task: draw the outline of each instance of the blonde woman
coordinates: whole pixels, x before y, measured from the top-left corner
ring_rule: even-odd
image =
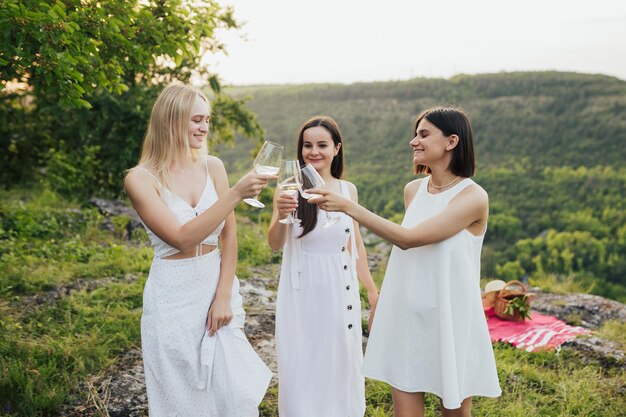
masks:
[[[190,85],[172,84],[163,90],[154,104],[139,163],[128,172],[124,186],[132,204],[142,220],[154,248],[154,258],[144,292],[141,326],[142,350],[150,416],[203,416],[246,417],[258,415],[258,406],[268,386],[271,373],[252,348],[243,332],[245,314],[235,272],[237,256],[236,227],[233,210],[243,198],[256,196],[272,176],[252,173],[245,175],[230,189],[224,167],[218,158],[208,155],[207,140],[209,117],[209,103],[206,97]]]

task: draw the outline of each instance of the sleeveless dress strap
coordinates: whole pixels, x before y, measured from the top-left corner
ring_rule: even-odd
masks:
[[[412,206],[415,201],[417,201],[420,196],[427,192],[427,185],[429,180],[428,177],[424,177],[424,178],[420,180],[419,186],[417,190],[411,200],[407,205],[405,211],[408,211]]]
[[[137,168],[138,168],[149,174],[157,183],[160,189],[164,188],[156,176],[154,175],[148,170],[141,166],[137,166]]]
[[[467,187],[475,184],[473,180],[469,178],[466,178],[464,179],[456,185],[454,195],[458,194],[459,193]]]
[[[420,185],[418,191],[416,194],[416,195],[422,192],[427,191],[427,187],[430,180],[430,177],[425,177],[421,179]]]
[[[468,187],[475,184],[473,180],[469,178],[465,178],[453,187],[448,194],[446,194],[445,198],[448,203],[453,199],[462,191]]]

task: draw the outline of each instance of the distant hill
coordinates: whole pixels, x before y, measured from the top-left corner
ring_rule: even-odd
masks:
[[[626,141],[626,81],[609,76],[554,72],[532,72],[528,73],[506,73],[471,76],[461,75],[448,79],[415,79],[407,81],[363,83],[349,85],[327,84],[280,86],[242,87],[231,90],[232,94],[251,96],[249,106],[257,115],[271,137],[280,142],[289,144],[293,142],[299,126],[309,116],[321,113],[330,115],[338,121],[344,133],[351,163],[369,161],[383,165],[390,158],[396,158],[407,150],[407,143],[411,136],[411,122],[415,115],[427,107],[440,104],[460,106],[470,114],[476,133],[477,153],[481,164],[498,165],[505,159],[527,156],[538,166],[582,165],[586,166],[603,165],[620,166],[626,153],[623,145]]]
[[[382,190],[400,190],[411,177],[409,141],[412,137],[412,121],[419,112],[433,105],[458,105],[469,113],[475,130],[478,168],[511,165],[519,161],[533,169],[553,166],[592,167],[597,165],[621,167],[626,155],[626,81],[606,76],[556,72],[526,72],[521,73],[505,73],[471,76],[461,75],[448,79],[416,79],[405,81],[360,83],[349,85],[331,84],[243,87],[232,89],[231,94],[251,97],[249,107],[257,114],[269,137],[287,146],[287,154],[295,156],[294,145],[299,125],[314,114],[328,114],[337,120],[344,134],[348,177],[354,180],[363,178],[363,185],[368,185],[369,172],[378,178],[385,177],[394,183],[375,188]],[[241,151],[252,146],[241,140],[235,150],[220,149],[220,153],[227,163],[234,163],[239,171],[249,166],[250,154]],[[371,201],[377,210],[383,208],[376,201]]]
[[[467,111],[474,125],[477,156],[477,181],[490,193],[491,215],[483,270],[487,275],[516,276],[544,273],[577,274],[590,281],[607,279],[620,285],[617,292],[626,296],[626,200],[626,145],[626,81],[608,76],[558,72],[521,72],[478,75],[461,75],[446,79],[417,79],[391,82],[238,87],[228,91],[233,95],[250,97],[249,107],[256,113],[269,138],[286,145],[286,157],[295,158],[295,143],[299,126],[312,115],[328,114],[337,120],[344,134],[347,169],[345,177],[357,185],[361,202],[375,212],[390,217],[403,213],[402,189],[412,179],[410,142],[414,117],[423,110],[434,105],[460,106]],[[252,166],[252,143],[238,139],[234,148],[217,148],[230,172],[242,172]],[[602,295],[614,294],[613,290],[596,290]]]

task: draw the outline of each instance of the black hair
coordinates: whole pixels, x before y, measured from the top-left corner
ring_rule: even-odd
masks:
[[[414,135],[420,122],[425,119],[442,131],[444,135],[448,137],[454,134],[459,137],[459,141],[452,151],[452,157],[448,168],[452,174],[463,177],[469,177],[473,176],[475,169],[475,164],[473,140],[473,133],[470,121],[467,115],[461,110],[457,108],[447,107],[435,107],[422,112],[416,119],[413,126]],[[426,166],[419,164],[415,166],[415,173],[419,174],[422,173],[429,174],[431,169]]]
[[[343,144],[342,137],[341,132],[335,120],[328,116],[314,116],[301,126],[298,137],[297,150],[297,156],[301,166],[305,165],[302,155],[302,151],[304,144],[304,132],[308,129],[314,127],[323,127],[329,132],[333,141],[335,147],[339,144]],[[317,221],[317,215],[318,209],[317,205],[308,203],[301,195],[298,195],[298,202],[297,215],[300,220],[303,230],[300,238],[304,236],[315,228]],[[343,171],[343,145],[342,145],[331,163],[331,175],[337,179],[341,178]]]

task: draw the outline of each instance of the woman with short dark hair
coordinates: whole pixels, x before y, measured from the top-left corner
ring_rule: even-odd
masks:
[[[497,397],[501,394],[493,352],[481,301],[480,286],[480,255],[489,213],[488,194],[470,178],[474,172],[473,134],[468,117],[459,109],[438,107],[427,110],[417,117],[414,127],[415,137],[410,141],[416,173],[425,173],[430,175],[410,182],[404,189],[405,216],[401,226],[380,217],[353,201],[326,190],[312,190],[323,196],[314,200],[323,210],[344,212],[365,227],[394,244],[389,260],[365,355],[364,373],[368,377],[391,384],[395,416],[418,417],[424,416],[424,392],[433,393],[442,400],[442,416],[471,416],[471,396]]]

